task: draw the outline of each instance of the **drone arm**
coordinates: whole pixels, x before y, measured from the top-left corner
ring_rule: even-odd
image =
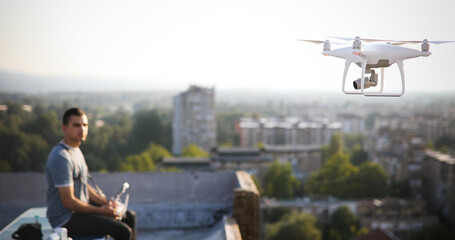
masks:
[[[366,59],[362,59],[362,64],[361,81],[361,92],[364,96],[365,94],[364,88],[365,86],[365,76],[367,61]]]
[[[398,61],[397,64],[399,68],[401,76],[402,82],[402,91],[400,95],[401,97],[405,92],[405,81],[404,72],[403,61]]]

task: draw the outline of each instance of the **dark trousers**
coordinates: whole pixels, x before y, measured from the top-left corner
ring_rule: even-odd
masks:
[[[109,235],[116,240],[136,240],[136,214],[134,211],[128,210],[125,217],[120,221],[119,221],[107,216],[98,214],[81,213],[75,212],[72,217],[63,227],[67,228],[69,237],[80,236],[104,236]]]

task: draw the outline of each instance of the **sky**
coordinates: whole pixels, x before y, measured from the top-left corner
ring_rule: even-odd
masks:
[[[136,0],[122,1],[114,0],[100,1],[48,0],[34,1],[0,0],[0,70],[47,76],[63,76],[61,81],[72,81],[78,78],[104,79],[109,81],[126,83],[149,90],[170,89],[186,89],[189,85],[194,84],[218,89],[340,91],[344,64],[344,60],[320,55],[323,46],[299,41],[296,39],[316,39],[325,40],[327,36],[356,37],[407,40],[455,40],[455,2],[448,0],[425,1],[421,0],[407,1],[386,0],[376,1],[328,0],[324,1],[260,0],[152,0],[144,1]],[[454,66],[455,43],[442,45],[431,45],[432,56],[425,58],[405,60],[406,91],[438,91],[455,90],[455,76],[451,70]],[[385,72],[386,89],[397,90],[400,77],[395,64]],[[351,67],[348,77],[349,83],[360,75],[360,68]],[[405,45],[412,48],[420,49],[420,45]],[[63,77],[73,77],[68,80]]]

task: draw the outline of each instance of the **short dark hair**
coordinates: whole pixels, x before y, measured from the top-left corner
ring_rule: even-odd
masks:
[[[67,110],[66,110],[63,116],[63,125],[68,125],[69,121],[72,115],[81,116],[86,115],[84,111],[82,109],[78,108],[71,108]]]

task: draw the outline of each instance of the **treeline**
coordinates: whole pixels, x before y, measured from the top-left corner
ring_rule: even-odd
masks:
[[[85,155],[88,166],[93,171],[119,171],[132,168],[132,166],[125,166],[128,158],[130,163],[139,156],[146,156],[150,146],[161,147],[170,155],[172,144],[172,110],[169,106],[167,95],[158,96],[153,100],[139,100],[130,95],[120,94],[107,94],[108,98],[116,102],[123,100],[128,104],[121,104],[114,108],[103,100],[105,94],[101,96],[94,94],[80,94],[72,93],[66,96],[62,93],[47,96],[19,94],[0,94],[0,105],[7,105],[7,110],[0,110],[0,172],[34,171],[43,172],[49,151],[63,138],[61,127],[61,117],[66,109],[76,106],[81,108],[87,113],[89,121],[89,134],[86,142],[82,143],[81,148]],[[218,103],[216,116],[217,126],[217,145],[226,147],[239,145],[239,134],[236,130],[236,123],[241,117],[264,116],[273,116],[281,113],[278,106],[267,104],[238,104]],[[133,168],[137,171],[142,171],[151,167]],[[137,164],[136,167],[144,166],[149,164]],[[24,104],[31,107],[24,109]],[[147,157],[141,159],[146,162]]]
[[[387,185],[387,173],[379,164],[368,161],[368,154],[362,147],[364,139],[363,135],[343,134],[336,134],[332,136],[330,144],[322,148],[322,165],[321,169],[315,172],[304,181],[306,182],[300,182],[294,175],[290,163],[282,163],[275,161],[266,173],[263,179],[256,179],[256,182],[262,194],[271,198],[284,199],[293,199],[296,197],[311,196],[331,196],[343,199],[370,198],[380,198],[387,195],[391,196],[397,193],[403,193],[396,190],[396,186]]]
[[[171,126],[172,116],[170,110],[157,109],[145,111],[139,111],[133,114],[121,109],[112,113],[100,108],[87,106],[83,108],[89,119],[89,135],[86,141],[81,146],[86,158],[87,163],[92,171],[116,171],[121,170],[122,164],[128,156],[144,151],[153,143],[169,151],[172,143],[171,134]],[[61,126],[61,117],[66,109],[73,106],[67,102],[57,105],[49,105],[37,104],[29,108],[25,107],[17,102],[9,101],[7,105],[7,110],[0,111],[0,171],[4,172],[31,171],[43,172],[49,152],[63,137]]]
[[[81,144],[90,171],[147,171],[156,170],[155,166],[158,159],[162,157],[171,156],[172,138],[172,108],[141,108],[133,112],[125,108],[121,107],[114,111],[105,106],[93,104],[77,99],[57,103],[39,97],[17,95],[19,96],[9,96],[11,100],[3,100],[0,105],[5,105],[7,109],[0,110],[0,172],[21,172],[26,171],[43,172],[49,152],[63,138],[61,118],[66,109],[76,106],[82,108],[87,114],[89,121],[89,132],[87,140]],[[235,130],[235,123],[241,117],[247,115],[242,113],[224,109],[216,115],[218,143],[224,146],[237,146],[240,138]],[[194,144],[184,148],[182,156],[203,156],[208,154]],[[25,105],[32,102],[32,105]]]
[[[300,213],[285,207],[272,208],[265,212],[264,217],[266,223],[265,240],[277,240],[281,239],[294,240],[320,240],[324,239],[333,240],[346,240],[356,238],[369,232],[366,228],[361,228],[359,219],[351,212],[349,208],[345,206],[342,206],[337,209],[329,216],[317,220],[311,213]]]

